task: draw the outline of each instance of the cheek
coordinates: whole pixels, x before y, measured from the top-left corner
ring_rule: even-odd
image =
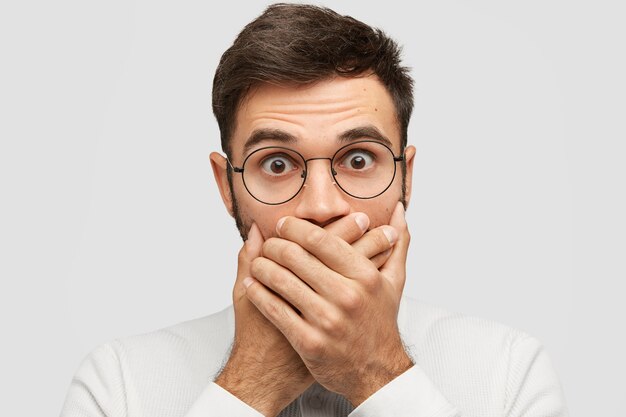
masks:
[[[233,186],[233,190],[236,198],[238,215],[243,223],[245,229],[249,229],[254,222],[258,226],[264,239],[271,237],[276,235],[275,228],[277,221],[282,217],[288,214],[283,214],[283,210],[278,206],[271,206],[263,204],[252,198],[241,183],[235,179]]]
[[[360,204],[353,206],[353,211],[363,212],[368,215],[370,222],[370,229],[372,229],[382,225],[389,224],[390,218],[400,198],[400,194],[397,197],[393,195],[385,196],[389,198],[369,200],[365,200]]]
[[[378,197],[370,200],[361,200],[353,205],[353,211],[360,211],[366,213],[370,219],[370,229],[383,225],[389,224],[391,216],[402,197],[402,185],[401,176],[399,179],[397,174],[394,182],[387,191]]]
[[[271,206],[260,203],[255,200],[246,199],[240,203],[240,211],[245,214],[249,223],[255,222],[259,228],[264,239],[276,236],[276,230],[275,232],[277,221],[282,217],[292,214],[280,206]]]

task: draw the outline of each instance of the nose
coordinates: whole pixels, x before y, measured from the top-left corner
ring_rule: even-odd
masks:
[[[350,205],[346,198],[348,197],[336,184],[330,170],[329,159],[321,159],[319,160],[309,160],[307,164],[307,175],[305,183],[296,200],[297,205],[294,213],[296,217],[305,219],[323,227],[327,224],[350,213]]]

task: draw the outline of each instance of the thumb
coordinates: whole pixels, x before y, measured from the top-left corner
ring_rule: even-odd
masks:
[[[244,278],[251,276],[250,267],[252,261],[261,255],[261,251],[264,240],[256,223],[253,223],[248,233],[247,239],[240,251],[238,257],[238,267],[234,298],[237,299],[245,295],[245,291],[240,289],[243,287],[242,282]]]
[[[393,247],[391,255],[380,270],[383,274],[390,282],[394,288],[398,297],[400,297],[404,287],[406,276],[406,263],[410,238],[407,225],[405,218],[405,211],[402,203],[398,202],[397,206],[392,214],[389,225],[395,228],[398,233],[398,239]]]

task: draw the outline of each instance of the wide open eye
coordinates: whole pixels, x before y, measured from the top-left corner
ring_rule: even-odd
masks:
[[[288,156],[284,154],[274,154],[266,157],[262,160],[260,165],[263,172],[271,176],[280,176],[285,175],[297,168],[296,167],[292,159]]]
[[[368,169],[374,164],[376,159],[374,155],[370,152],[366,150],[362,149],[354,149],[349,151],[341,157],[340,166],[344,169],[358,171],[362,171]]]

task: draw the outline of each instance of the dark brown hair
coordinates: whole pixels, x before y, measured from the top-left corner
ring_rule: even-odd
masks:
[[[230,141],[239,105],[251,88],[261,83],[282,84],[309,84],[336,76],[355,77],[371,72],[377,75],[389,92],[395,105],[401,134],[402,150],[406,146],[408,126],[413,106],[412,80],[408,68],[401,66],[399,46],[383,32],[348,16],[342,16],[327,8],[298,4],[275,4],[268,7],[263,14],[248,24],[240,33],[232,45],[222,56],[213,81],[213,110],[219,126],[223,151],[230,157]]]

